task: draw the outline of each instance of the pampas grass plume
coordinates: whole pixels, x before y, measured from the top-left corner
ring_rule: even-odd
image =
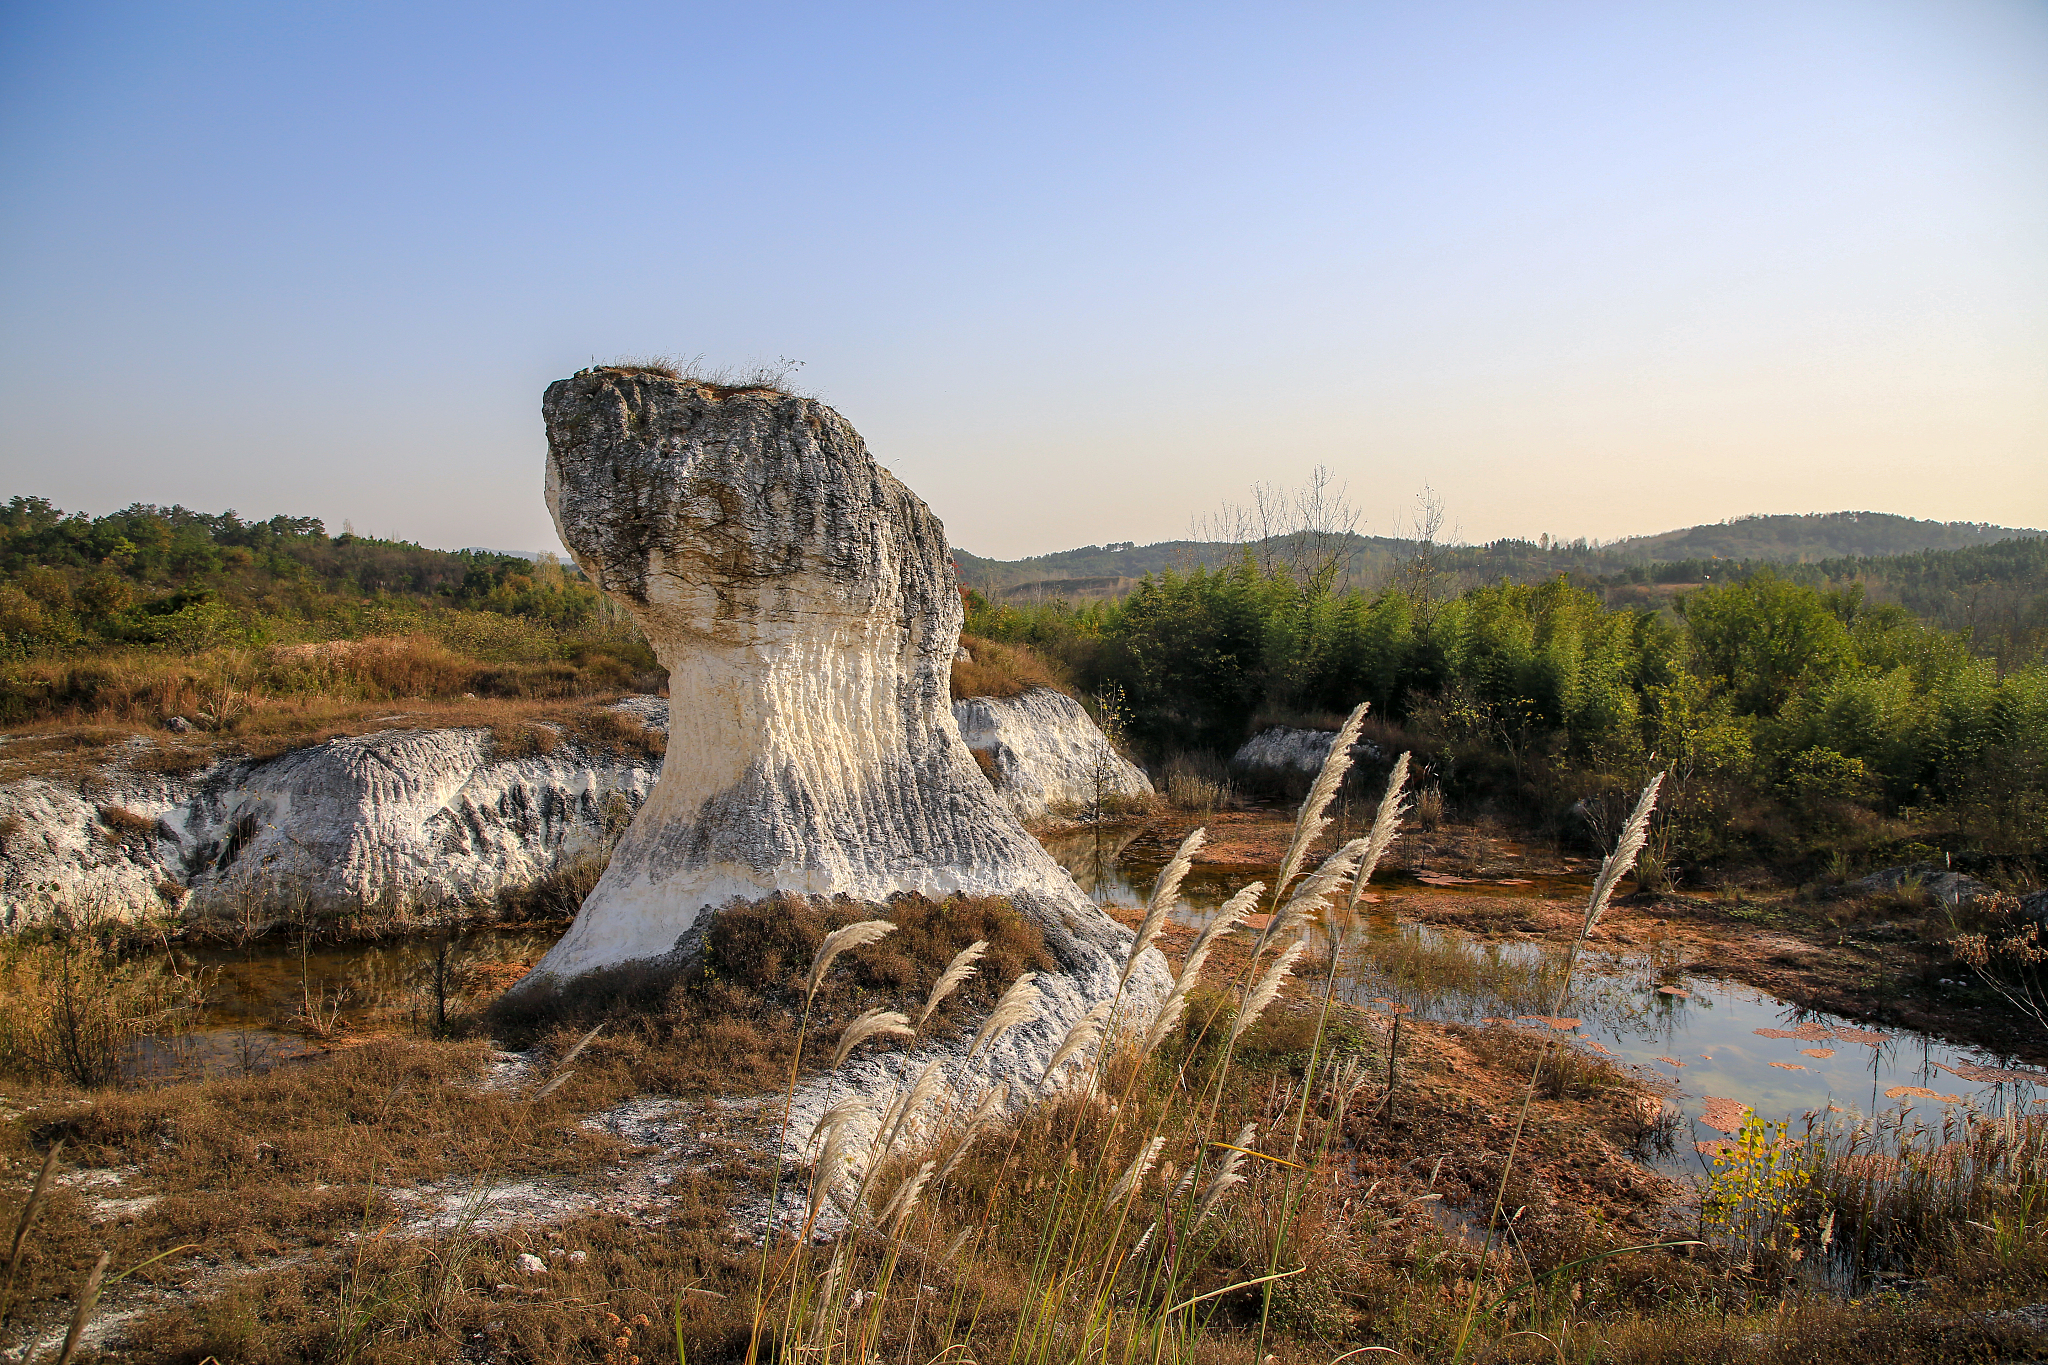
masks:
[[[1281,951],[1248,996],[1230,1035],[1230,1040],[1233,1044],[1260,1016],[1277,997],[1285,979],[1307,946],[1305,940],[1298,939]]]
[[[1323,907],[1328,898],[1354,873],[1360,858],[1367,850],[1367,840],[1350,841],[1331,854],[1313,874],[1303,880],[1297,890],[1255,943],[1252,954],[1256,958],[1271,944],[1297,928],[1308,918]]]
[[[1165,919],[1176,901],[1181,884],[1191,867],[1194,854],[1199,851],[1206,839],[1206,831],[1199,828],[1189,834],[1157,877],[1147,911],[1134,937],[1133,944],[1118,983],[1119,992],[1128,980],[1142,954],[1156,939]]]
[[[1203,1193],[1190,1228],[1191,1232],[1203,1225],[1227,1190],[1245,1182],[1246,1177],[1238,1173],[1238,1168],[1256,1134],[1256,1124],[1246,1123],[1239,1131],[1214,1176]]]
[[[984,1046],[1011,1028],[1038,1017],[1042,996],[1035,984],[1036,973],[1026,971],[1006,990],[977,1033],[965,1056],[970,1060]]]
[[[844,951],[872,943],[896,930],[896,924],[881,920],[871,920],[850,924],[832,932],[825,937],[814,959],[807,979],[807,1000],[817,992],[833,960]]]
[[[1590,931],[1596,924],[1618,882],[1634,865],[1646,841],[1650,818],[1665,774],[1660,770],[1643,790],[1635,807],[1624,826],[1614,852],[1604,860],[1590,900],[1582,933]]]
[[[1154,1137],[1138,1152],[1110,1192],[1107,1203],[1114,1204],[1134,1193],[1145,1176],[1149,1172],[1166,1142],[1165,1135]]]
[[[1106,1000],[1099,1003],[1073,1024],[1045,1068],[1039,1084],[1040,1090],[1049,1085],[1058,1069],[1070,1058],[1095,1044],[1100,1039],[1107,1024],[1114,1001]]]
[[[975,942],[954,957],[935,983],[916,1021],[916,1028],[921,1029],[941,1002],[978,970],[975,965],[985,954],[989,946],[986,940]]]
[[[842,1034],[831,1064],[831,1069],[838,1069],[857,1046],[878,1037],[891,1036],[914,1039],[916,1035],[905,1015],[899,1012],[875,1009],[863,1014],[850,1023]]]
[[[1356,741],[1369,704],[1362,702],[1350,714],[1335,736],[1321,768],[1298,814],[1294,836],[1283,860],[1274,890],[1276,899],[1284,894],[1305,857],[1310,846],[1328,824],[1324,814],[1352,764],[1350,749]]]

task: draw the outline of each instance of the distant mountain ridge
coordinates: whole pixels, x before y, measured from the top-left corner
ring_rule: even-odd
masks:
[[[1502,539],[1480,546],[1447,547],[1454,566],[1482,574],[1523,578],[1565,572],[1609,572],[1633,566],[1712,560],[1793,563],[1845,558],[1875,558],[1972,547],[2010,539],[2042,537],[2047,531],[1970,522],[1940,522],[1871,511],[1817,514],[1759,514],[1609,542]],[[1110,580],[1141,578],[1171,568],[1184,572],[1201,563],[1214,567],[1234,561],[1244,548],[1233,544],[1179,540],[1140,546],[1132,542],[1088,546],[1010,561],[985,558],[956,547],[953,554],[967,585],[995,594],[1034,590],[1048,595],[1103,596]],[[1365,575],[1405,557],[1413,549],[1408,541],[1383,536],[1353,536],[1352,573]]]

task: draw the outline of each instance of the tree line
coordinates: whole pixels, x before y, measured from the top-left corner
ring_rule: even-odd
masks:
[[[1448,590],[1440,579],[1410,579],[1374,592],[1331,593],[1245,557],[1229,569],[1156,573],[1118,602],[1008,606],[969,593],[971,632],[1032,645],[1067,668],[1079,688],[1119,707],[1132,743],[1156,762],[1184,750],[1226,755],[1265,724],[1325,724],[1359,700],[1370,701],[1383,743],[1416,749],[1445,797],[1473,808],[1505,808],[1564,827],[1602,790],[1622,790],[1656,767],[1673,771],[1675,856],[1709,860],[1906,856],[1948,848],[2037,857],[2048,850],[2048,665],[1982,657],[1962,632],[1930,625],[1896,602],[1875,602],[1858,582],[1823,588],[1765,569],[1670,596],[1665,607],[1615,606],[1566,578]]]

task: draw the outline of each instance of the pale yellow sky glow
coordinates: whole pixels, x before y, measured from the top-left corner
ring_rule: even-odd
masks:
[[[654,353],[742,364],[786,355],[975,553],[1008,558],[1109,541],[1170,539],[1257,480],[1297,483],[1321,463],[1347,481],[1372,533],[1392,533],[1427,483],[1463,536],[1619,537],[1751,513],[1860,510],[2048,528],[2048,6],[2029,0],[1743,0],[1719,6],[1469,3],[1438,5],[703,8],[629,5],[613,17],[635,42],[564,47],[553,12],[520,4],[430,13],[393,5],[106,14],[54,6],[22,16],[0,59],[0,161],[11,195],[0,229],[0,464],[8,490],[100,513],[134,500],[310,515],[432,545],[551,546],[541,495],[540,390],[590,361]]]

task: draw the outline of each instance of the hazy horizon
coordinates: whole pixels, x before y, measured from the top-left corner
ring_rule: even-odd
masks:
[[[2008,0],[1945,3],[1743,3],[1709,10],[1596,5],[776,9],[629,5],[573,21],[540,6],[17,10],[0,57],[0,158],[9,188],[0,228],[0,470],[10,488],[101,513],[135,500],[305,515],[423,544],[549,548],[538,399],[545,384],[596,360],[659,353],[741,366],[785,355],[974,553],[1005,560],[1103,542],[1172,540],[1258,479],[1297,485],[1319,464],[1348,482],[1366,534],[1396,535],[1425,483],[1465,541],[1548,535],[1604,541],[1748,515],[1872,508],[1933,520],[2048,526],[2048,7]]]

